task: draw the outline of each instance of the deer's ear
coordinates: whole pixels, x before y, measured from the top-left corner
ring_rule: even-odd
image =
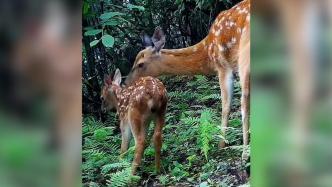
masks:
[[[165,39],[165,35],[161,28],[162,27],[157,27],[155,30],[155,31],[152,38],[152,43],[153,41],[155,51],[159,52],[164,46],[166,41]]]
[[[121,73],[119,69],[116,69],[113,80],[114,80],[113,83],[117,85],[120,85],[121,83]]]
[[[112,84],[112,80],[111,76],[110,76],[106,74],[104,76],[104,84],[108,85]]]
[[[143,32],[142,31],[141,36],[142,43],[145,48],[149,47],[153,45],[152,42],[151,38],[146,34]]]

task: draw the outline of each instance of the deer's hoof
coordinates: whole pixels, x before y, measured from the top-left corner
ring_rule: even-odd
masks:
[[[242,155],[242,160],[243,162],[247,162],[249,160],[249,156],[250,156],[248,151],[247,150],[243,150]]]

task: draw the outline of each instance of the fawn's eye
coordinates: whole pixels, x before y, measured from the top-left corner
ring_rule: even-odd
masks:
[[[104,101],[104,97],[100,97],[101,101]]]
[[[137,67],[142,68],[144,65],[144,63],[141,63],[137,65],[139,66]]]

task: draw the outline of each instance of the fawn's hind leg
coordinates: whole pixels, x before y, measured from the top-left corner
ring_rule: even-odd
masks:
[[[153,139],[155,150],[155,159],[156,169],[157,173],[160,173],[160,158],[162,143],[162,129],[164,125],[165,121],[165,116],[162,114],[157,116],[155,122],[156,123],[155,126],[154,132]]]
[[[129,124],[126,122],[121,122],[120,126],[121,132],[121,136],[122,140],[121,145],[121,150],[120,152],[121,154],[127,151],[128,149],[131,138],[131,133],[130,124]]]

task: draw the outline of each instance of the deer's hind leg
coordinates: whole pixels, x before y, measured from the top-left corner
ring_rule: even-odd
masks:
[[[226,132],[228,125],[228,121],[231,107],[231,103],[233,91],[233,73],[232,69],[228,69],[227,68],[219,70],[218,74],[219,78],[219,82],[221,91],[222,103],[222,134],[226,139]],[[220,145],[221,148],[224,148],[226,145],[225,140],[221,140]]]
[[[241,113],[243,126],[243,143],[244,147],[242,157],[245,160],[247,160],[249,156],[247,148],[247,146],[249,143],[249,125],[250,103],[250,42],[244,42],[240,44],[242,48],[239,54],[239,74],[242,94],[241,95]]]

